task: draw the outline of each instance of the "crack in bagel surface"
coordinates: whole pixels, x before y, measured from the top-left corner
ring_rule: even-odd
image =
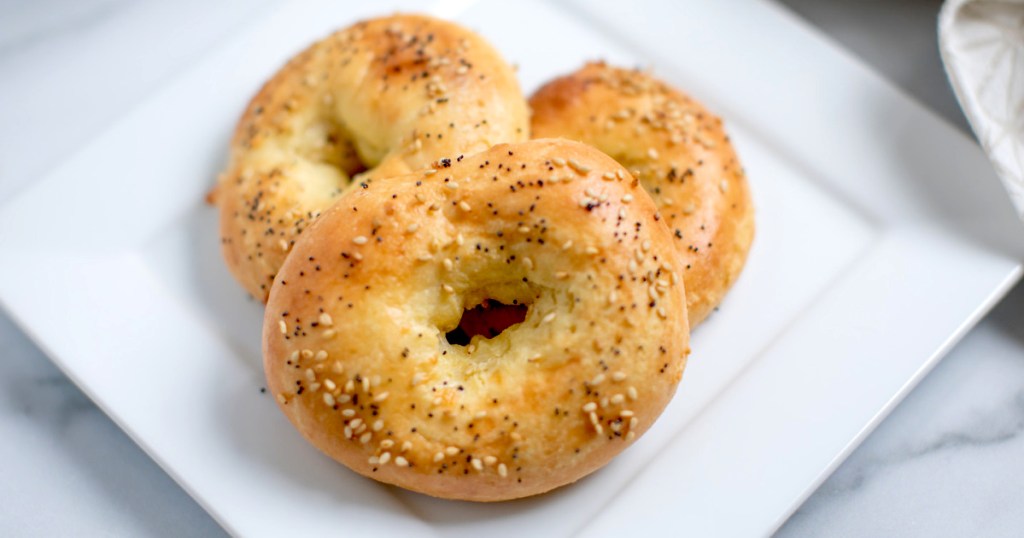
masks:
[[[414,176],[377,181],[346,196],[328,211],[299,242],[275,283],[266,315],[265,346],[268,380],[284,411],[316,446],[363,474],[436,495],[454,486],[460,498],[487,500],[523,496],[572,481],[603,464],[649,427],[671,397],[685,364],[688,334],[679,256],[654,206],[632,177],[609,158],[582,145],[560,141],[537,141],[498,147],[473,157],[439,161],[436,168]],[[444,335],[457,326],[464,311],[485,300],[528,306],[524,319],[493,337],[474,336],[466,345],[451,345]],[[420,482],[416,475],[432,475],[433,482]]]

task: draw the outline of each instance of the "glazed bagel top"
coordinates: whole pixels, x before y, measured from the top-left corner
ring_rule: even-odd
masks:
[[[602,63],[590,63],[575,72],[550,82],[537,91],[529,102],[533,110],[532,129],[536,137],[563,137],[591,144],[615,159],[636,175],[655,201],[684,257],[688,309],[691,328],[702,321],[721,300],[742,269],[753,238],[753,205],[745,174],[720,119],[691,98],[643,72],[610,67]]]
[[[233,136],[229,166],[221,176],[215,199],[220,208],[223,251],[233,274],[253,296],[265,301],[271,282],[297,236],[319,213],[353,185],[421,169],[442,156],[481,151],[497,143],[526,140],[528,133],[528,111],[512,69],[482,37],[451,22],[418,15],[396,15],[361,22],[327,37],[291,59],[252,99]]]
[[[435,496],[482,501],[502,500],[535,494],[574,481],[604,464],[649,427],[669,401],[682,374],[689,345],[680,257],[650,198],[620,165],[589,146],[562,140],[539,140],[513,145],[500,145],[474,156],[442,161],[435,170],[379,181],[351,193],[325,212],[300,238],[273,285],[265,315],[264,356],[268,385],[286,415],[315,446],[361,474]],[[527,307],[524,319],[491,338],[478,335],[463,345],[449,343],[445,334],[457,327],[464,311],[487,300]]]

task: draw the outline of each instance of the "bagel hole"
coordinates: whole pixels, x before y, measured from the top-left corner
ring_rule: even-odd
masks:
[[[507,305],[487,298],[478,305],[464,311],[457,327],[445,334],[449,344],[467,346],[474,336],[482,336],[488,339],[496,337],[508,328],[524,321],[527,315],[528,307],[522,304]]]

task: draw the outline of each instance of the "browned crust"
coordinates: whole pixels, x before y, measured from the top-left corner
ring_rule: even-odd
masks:
[[[450,22],[420,15],[396,15],[361,22],[342,30],[300,52],[268,80],[246,108],[232,138],[230,165],[219,179],[220,226],[224,256],[233,275],[254,297],[265,301],[271,283],[296,238],[326,207],[354,185],[423,168],[439,157],[478,152],[498,142],[522,141],[528,137],[528,111],[513,71],[490,44],[471,31]]]
[[[636,174],[655,201],[674,237],[674,241],[684,258],[688,308],[691,328],[701,322],[721,301],[742,270],[754,236],[754,208],[744,171],[720,119],[688,96],[643,72],[612,67],[601,63],[590,63],[575,72],[549,82],[531,97],[533,135],[537,137],[564,137],[590,144],[610,155]]]
[[[688,329],[680,257],[651,200],[618,163],[588,146],[562,140],[538,140],[515,145],[500,145],[480,154],[439,164],[438,172],[383,180],[353,192],[331,207],[301,236],[273,285],[265,316],[264,361],[269,386],[284,413],[313,445],[362,475],[438,497],[492,502],[537,494],[577,480],[607,463],[653,423],[675,392],[688,352]],[[530,305],[525,320],[490,340],[475,337],[467,347],[447,345],[443,334],[456,326],[462,311],[485,298]]]

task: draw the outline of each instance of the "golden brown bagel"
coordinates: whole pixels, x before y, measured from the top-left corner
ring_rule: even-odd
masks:
[[[422,169],[441,156],[481,151],[496,143],[526,140],[529,114],[512,69],[482,37],[453,23],[423,16],[397,15],[362,22],[335,33],[295,56],[253,98],[238,125],[232,141],[230,164],[221,177],[215,199],[220,208],[223,251],[231,272],[254,297],[265,301],[273,278],[299,234],[324,209],[354,185]]]
[[[650,198],[619,164],[589,146],[563,140],[538,140],[514,145],[500,145],[474,156],[442,162],[438,170],[379,181],[345,196],[301,235],[273,285],[265,315],[263,349],[268,385],[293,425],[316,447],[362,475],[438,497],[492,502],[537,494],[574,481],[607,463],[653,423],[674,393],[688,354],[688,332],[680,257]],[[475,335],[466,345],[450,345],[445,334],[457,327],[464,311],[487,300],[528,306],[524,319],[490,339]]]
[[[637,176],[645,189],[653,197],[685,260],[684,269],[690,327],[696,326],[718,305],[741,271],[754,235],[753,205],[745,175],[720,119],[691,98],[643,72],[616,68],[600,63],[590,63],[573,73],[551,81],[536,92],[529,102],[533,110],[532,130],[535,137],[564,137],[590,144],[611,156]]]

